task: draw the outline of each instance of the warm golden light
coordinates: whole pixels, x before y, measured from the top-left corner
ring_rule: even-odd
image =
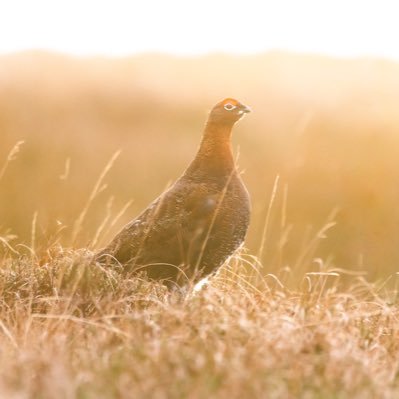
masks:
[[[249,0],[137,0],[93,1],[8,0],[0,6],[0,399],[17,398],[184,399],[311,398],[399,398],[399,44],[397,1]]]

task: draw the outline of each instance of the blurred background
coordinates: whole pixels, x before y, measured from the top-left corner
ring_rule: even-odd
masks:
[[[208,110],[223,97],[236,97],[255,111],[236,126],[233,140],[243,178],[251,194],[253,209],[251,225],[246,245],[251,254],[258,254],[263,241],[262,261],[266,272],[306,264],[317,270],[319,257],[334,267],[367,271],[370,277],[382,277],[396,271],[399,259],[399,63],[399,48],[395,40],[399,35],[395,14],[395,2],[383,1],[271,1],[165,2],[147,1],[79,2],[17,1],[0,6],[0,222],[0,251],[10,251],[4,241],[23,254],[30,245],[43,252],[54,243],[76,247],[100,247],[181,174],[196,152]],[[95,196],[91,195],[101,177]]]

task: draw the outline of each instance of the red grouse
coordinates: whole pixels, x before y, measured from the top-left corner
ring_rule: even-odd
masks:
[[[173,185],[150,204],[140,215],[125,226],[106,247],[95,255],[95,261],[102,263],[120,263],[125,270],[136,272],[145,271],[150,278],[181,285],[188,281],[195,282],[217,270],[226,260],[243,242],[248,228],[250,216],[250,203],[248,193],[236,169],[231,146],[231,136],[233,125],[251,110],[233,98],[227,98],[214,106],[209,115],[198,152],[183,174]]]

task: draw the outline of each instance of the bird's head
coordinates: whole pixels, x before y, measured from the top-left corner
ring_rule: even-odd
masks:
[[[232,98],[226,98],[215,105],[212,109],[209,116],[209,120],[218,123],[229,124],[233,124],[240,120],[243,116],[251,111],[251,109],[238,101]]]

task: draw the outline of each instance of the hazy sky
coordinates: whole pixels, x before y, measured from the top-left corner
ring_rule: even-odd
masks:
[[[91,0],[0,0],[0,54],[29,49],[46,49],[82,55],[102,54],[111,55],[123,55],[140,52],[156,51],[180,54],[198,54],[217,51],[243,53],[251,53],[277,49],[321,53],[344,56],[374,55],[399,59],[399,0],[290,0],[260,1],[252,0],[157,0],[115,0],[111,1]]]

